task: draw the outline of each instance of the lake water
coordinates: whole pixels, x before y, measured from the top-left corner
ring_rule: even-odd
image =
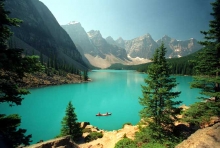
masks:
[[[138,102],[138,98],[142,96],[142,92],[141,85],[145,85],[144,80],[147,76],[146,74],[140,73],[133,71],[119,70],[121,71],[111,70],[95,70],[89,73],[89,76],[92,80],[92,82],[79,84],[71,84],[33,89],[30,90],[31,94],[27,95],[20,106],[9,107],[8,104],[0,104],[1,113],[9,114],[18,113],[22,118],[21,127],[27,129],[27,134],[32,134],[33,144],[40,140],[46,140],[54,138],[55,136],[59,134],[61,126],[61,121],[65,114],[65,110],[69,101],[72,101],[72,103],[75,108],[75,112],[80,122],[87,121],[93,125],[105,130],[116,130],[121,128],[124,123],[129,122],[136,125],[140,120],[139,113],[142,107]],[[182,100],[184,104],[189,105],[200,100],[195,99],[199,96],[198,90],[190,89],[189,82],[193,81],[191,76],[176,76],[177,82],[180,84],[174,89],[182,92],[178,100]],[[95,116],[98,112],[102,113],[111,112],[112,116],[100,117]]]

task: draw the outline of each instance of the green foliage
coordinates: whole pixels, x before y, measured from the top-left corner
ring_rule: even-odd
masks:
[[[140,147],[143,148],[167,148],[169,146],[170,147],[167,143],[167,146],[165,143],[165,145],[158,143],[156,143],[152,142],[154,143],[150,143],[144,144]]]
[[[88,71],[84,71],[83,76],[84,81],[88,81],[88,77],[89,79],[88,75]]]
[[[194,88],[198,88],[201,90],[201,94],[210,97],[215,97],[217,101],[220,97],[220,78],[218,74],[220,72],[219,69],[219,61],[220,55],[218,58],[217,56],[216,49],[209,46],[209,47],[204,48],[202,52],[196,57],[195,68],[196,75],[194,78],[193,82],[191,83],[191,87]],[[204,99],[208,98],[201,97],[199,98]]]
[[[126,132],[123,136],[123,138],[127,138]]]
[[[153,127],[145,126],[147,127],[140,128],[140,131],[136,133],[135,138],[135,142],[137,143],[138,147],[145,148],[158,148],[175,147],[178,143],[182,141],[182,139],[181,137],[177,137],[171,132],[167,131],[164,129],[160,127],[156,126],[157,127]],[[161,137],[161,139],[155,138],[159,136]],[[162,133],[159,133],[160,132]]]
[[[143,98],[140,98],[140,103],[144,108],[140,111],[140,115],[143,120],[143,124],[148,126],[144,127],[140,127],[140,131],[136,135],[136,141],[140,147],[174,147],[175,144],[179,142],[179,138],[174,135],[173,131],[175,127],[174,122],[177,121],[176,115],[180,113],[177,112],[178,108],[177,107],[182,101],[174,101],[175,98],[179,96],[180,92],[173,92],[172,89],[177,86],[175,78],[170,77],[170,66],[165,57],[166,49],[163,43],[155,52],[154,56],[152,60],[153,62],[148,68],[148,76],[145,80],[146,86],[142,86]]]
[[[34,72],[39,71],[43,68],[39,61],[38,57],[34,56],[24,56],[22,53],[24,49],[12,48],[14,49],[8,48],[8,40],[12,34],[9,27],[18,26],[21,21],[15,18],[11,18],[8,16],[9,12],[4,9],[4,5],[3,0],[0,0],[0,21],[1,19],[0,28],[0,103],[8,102],[11,106],[15,104],[16,105],[21,105],[21,101],[23,100],[23,95],[29,94],[28,90],[22,88],[23,82],[22,84],[22,79],[25,75],[25,73],[30,73]],[[31,135],[25,135],[26,130],[19,128],[21,120],[17,114],[7,116],[3,114],[0,114],[0,134],[5,143],[9,147],[16,147],[20,145],[29,145]]]
[[[116,143],[114,148],[136,148],[137,146],[136,142],[128,138],[123,138],[123,139],[119,141]]]
[[[153,63],[149,66],[148,71],[148,76],[145,80],[145,83],[147,83],[147,86],[142,86],[143,98],[140,98],[140,103],[144,108],[140,111],[140,115],[143,120],[148,124],[149,131],[153,131],[149,133],[148,133],[152,138],[156,139],[161,142],[162,142],[172,136],[172,131],[174,128],[174,122],[177,121],[176,115],[179,114],[175,111],[179,108],[175,107],[181,103],[181,101],[176,101],[172,100],[179,96],[180,92],[173,92],[172,90],[177,84],[175,78],[171,78],[170,75],[170,68],[165,58],[166,48],[164,48],[164,44],[163,44],[157,49],[156,50],[153,59],[152,58]]]
[[[21,120],[19,116],[20,115],[14,114],[10,115],[6,116],[7,115],[0,114],[0,133],[3,138],[3,140],[8,147],[16,147],[20,145],[20,144],[29,145],[30,140],[31,136],[32,135],[24,136],[24,135],[26,131],[27,130],[19,128],[16,128],[20,126]]]
[[[183,112],[183,116],[182,121],[184,121],[198,126],[202,126],[210,121],[210,118],[214,116],[220,116],[220,102],[198,102],[190,106],[190,108]]]
[[[178,58],[167,59],[167,61],[169,64],[171,68],[170,69],[170,74],[185,75],[193,75],[194,73],[194,69],[193,71],[194,66],[194,62],[193,64],[192,60],[195,59],[196,54],[200,52],[199,50],[198,52],[196,52],[187,56],[182,57]],[[140,72],[146,72],[147,74],[147,70],[152,63],[148,63],[137,65],[124,65],[117,63],[116,64],[112,64],[109,68],[110,69],[115,69],[119,70],[123,69],[132,70],[136,70]]]
[[[66,109],[66,113],[61,123],[62,124],[61,133],[60,135],[63,136],[71,135],[73,140],[78,140],[82,135],[82,129],[80,128],[80,124],[75,121],[77,121],[77,117],[74,111],[75,109],[72,104],[73,103],[69,102],[67,107]]]
[[[195,55],[199,52],[201,51],[199,51],[197,52],[192,54],[184,57],[179,58],[175,58],[169,59],[167,61],[171,67],[170,72],[171,74],[184,75],[193,75],[194,73],[193,69],[194,67],[194,63],[192,61],[195,57]]]
[[[3,50],[1,49],[6,49],[7,47],[7,42],[10,37],[12,34],[12,33],[9,28],[8,26],[19,26],[19,25],[22,21],[16,18],[9,18],[8,14],[11,12],[5,10],[4,7],[4,0],[0,0],[0,21],[1,19],[0,28],[0,49]]]
[[[212,2],[213,9],[213,13],[211,13],[214,19],[209,23],[210,29],[207,31],[201,31],[205,36],[205,41],[199,43],[204,46],[204,48],[200,54],[198,54],[195,61],[194,60],[195,65],[195,69],[196,75],[192,84],[191,85],[192,88],[200,88],[201,90],[201,94],[211,97],[214,97],[216,101],[220,100],[220,78],[219,74],[220,70],[220,22],[220,12],[219,14],[220,6],[220,0],[216,0],[213,4]]]
[[[99,138],[102,138],[103,136],[103,134],[98,132],[93,132],[91,133],[85,137],[85,141],[88,142],[95,140]]]
[[[92,132],[91,129],[87,128],[86,128],[81,131],[84,133],[88,133]]]
[[[60,76],[65,76],[69,73],[70,73],[74,74],[79,75],[79,70],[74,67],[74,65],[72,65],[68,64],[65,60],[62,60],[62,61],[58,59],[57,58],[56,54],[54,53],[52,57],[51,55],[48,59],[47,57],[47,63],[44,63],[44,64],[46,68],[45,67],[45,72],[48,76],[52,76],[53,74],[62,75]]]

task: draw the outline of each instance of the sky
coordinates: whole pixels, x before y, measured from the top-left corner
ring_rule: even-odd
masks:
[[[91,30],[99,30],[104,38],[111,36],[115,40],[121,37],[126,40],[134,39],[135,38],[149,33],[155,41],[156,40],[160,39],[165,35],[167,35],[178,40],[186,40],[192,38],[199,40],[203,40],[204,35],[201,34],[200,31],[207,31],[209,28],[209,21],[214,19],[210,14],[212,11],[212,6],[209,4],[215,0],[39,0],[42,2],[48,7],[53,14],[60,25],[64,25],[69,23],[71,21],[76,21],[80,22],[82,26],[85,30],[87,32]]]

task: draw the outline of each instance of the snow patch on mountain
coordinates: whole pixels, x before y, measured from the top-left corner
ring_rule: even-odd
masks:
[[[81,23],[76,21],[72,21],[67,24],[68,25],[72,25],[79,24]]]

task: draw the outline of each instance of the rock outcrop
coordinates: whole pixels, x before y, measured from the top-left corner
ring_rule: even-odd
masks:
[[[148,59],[152,58],[152,54],[153,55],[155,51],[158,46],[157,44],[152,38],[150,34],[146,34],[146,35],[140,37],[134,38],[136,39],[130,40],[125,42],[125,48],[129,56],[133,58],[137,57],[142,58]]]
[[[213,126],[202,129],[197,130],[197,131],[181,143],[174,148],[220,148],[220,123],[218,123],[214,125]]]
[[[115,144],[125,136],[131,139],[134,139],[135,135],[135,131],[136,133],[139,129],[138,126],[126,125],[121,129],[112,131],[107,131],[99,130],[96,132],[101,132],[103,133],[103,137],[96,140],[94,140],[88,143],[84,143],[80,144],[79,145],[80,148],[114,148]],[[86,127],[93,130],[95,130],[97,129],[91,126]],[[85,133],[84,136],[85,136],[89,135]]]
[[[73,21],[65,25],[61,25],[62,28],[68,33],[72,40],[76,45],[81,47],[82,50],[80,52],[84,54],[89,54],[95,56],[99,53],[98,52],[97,50],[89,38],[86,32],[82,26],[81,26],[80,22]]]
[[[26,147],[24,148],[79,148],[77,144],[76,144],[72,141],[70,136],[66,136],[64,137],[58,138],[51,140],[43,142]]]
[[[90,132],[99,132],[103,133],[103,137],[96,140],[90,141],[92,142],[84,143],[83,141],[77,144],[76,144],[72,141],[71,140],[70,136],[63,137],[43,142],[26,147],[27,148],[49,148],[53,147],[66,148],[86,148],[84,147],[96,148],[100,147],[101,148],[113,148],[117,142],[123,138],[125,136],[131,139],[135,139],[135,133],[139,131],[139,130],[138,126],[126,125],[121,129],[113,131],[105,131],[101,130],[96,127],[92,126],[89,122],[83,122],[82,121],[81,126],[83,129],[87,129],[88,132],[83,133],[83,137],[86,137],[89,133]],[[219,148],[220,146],[220,123],[218,123],[214,125],[213,126],[202,129],[197,130],[197,131],[181,143],[174,148]]]
[[[130,60],[127,56],[126,50],[118,46],[111,44],[110,44],[104,39],[99,31],[97,31],[91,30],[90,32],[86,33],[86,32],[79,22],[72,21],[74,22],[71,22],[66,25],[62,25],[62,26],[67,32],[70,36],[71,38],[78,48],[81,54],[84,55],[91,65],[96,66],[94,67],[106,68],[110,66],[111,64],[116,63],[125,63]]]
[[[188,55],[193,53],[201,49],[203,47],[199,44],[198,44],[197,40],[192,38],[188,40],[182,41],[170,38],[170,37],[166,35],[159,40],[155,41],[152,38],[150,34],[146,34],[146,35],[132,39],[133,40],[124,40],[121,38],[120,38],[115,41],[108,37],[107,41],[110,43],[111,43],[120,47],[125,48],[129,56],[133,58],[137,57],[149,59],[151,58],[156,48],[157,48],[161,45],[162,41],[165,45],[165,46],[167,49],[166,57],[169,58],[180,57]]]
[[[98,56],[103,57],[101,58],[106,58],[106,55],[110,55],[111,54],[116,57],[122,60],[129,60],[126,53],[125,49],[122,48],[108,43],[102,36],[100,32],[98,31],[97,31],[92,30],[87,33],[90,39],[93,43],[96,48],[97,48],[98,52]]]
[[[160,46],[163,41],[167,50],[166,57],[169,58],[180,57],[185,56],[197,51],[203,47],[198,44],[195,39],[190,39],[185,41],[181,41],[165,36],[161,39],[157,41],[154,40],[149,33],[145,35],[135,38],[131,40],[125,40],[120,37],[116,41],[109,35],[105,40],[99,31],[92,30],[86,33],[84,29],[79,22],[73,21],[66,25],[61,26],[67,31],[71,38],[78,48],[81,54],[84,55],[91,65],[102,68],[106,68],[115,63],[120,63],[126,65],[135,65],[149,62],[153,55],[156,49]]]
[[[116,63],[121,63],[125,64],[130,61],[131,61],[127,56],[126,50],[122,48],[115,45],[110,44],[104,39],[99,31],[97,31],[91,30],[91,31],[87,33],[89,38],[95,47],[97,52],[96,55],[87,54],[85,55],[92,65],[102,68],[106,68],[110,66],[111,64]]]
[[[171,58],[175,57],[179,57],[186,56],[195,52],[202,48],[202,46],[198,43],[196,39],[192,38],[188,40],[182,41],[170,38],[170,37],[166,35],[156,42],[158,45],[159,46],[163,42],[165,46],[167,49],[166,57]]]

